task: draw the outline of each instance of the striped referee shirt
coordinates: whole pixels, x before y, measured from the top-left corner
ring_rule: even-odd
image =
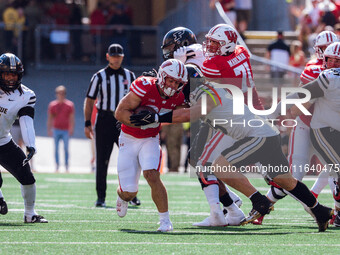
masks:
[[[94,74],[91,80],[89,88],[87,92],[87,97],[93,99],[98,99],[96,106],[98,110],[109,111],[114,112],[118,104],[123,97],[128,93],[130,85],[135,79],[135,74],[129,70],[121,67],[117,71],[108,66],[105,68],[100,70]]]

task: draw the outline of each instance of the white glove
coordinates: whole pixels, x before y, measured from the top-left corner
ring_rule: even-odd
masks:
[[[182,46],[184,47],[181,47],[174,52],[174,58],[184,63],[186,62],[187,58],[187,51],[186,46]]]

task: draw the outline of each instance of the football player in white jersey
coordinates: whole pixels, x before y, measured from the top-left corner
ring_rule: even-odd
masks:
[[[310,134],[310,123],[312,116],[301,115],[296,118],[297,125],[292,130],[290,134],[288,160],[290,165],[294,166],[292,174],[295,178],[301,181],[309,170],[308,167],[312,158],[316,154],[309,138]],[[316,79],[324,68],[332,68],[325,66],[324,56],[324,52],[328,45],[334,42],[338,42],[339,41],[336,35],[330,31],[322,31],[316,38],[314,47],[317,58],[316,60],[312,60],[307,63],[305,68],[300,77],[300,87]],[[328,174],[326,171],[322,171],[319,175],[311,190],[313,194],[317,198],[322,189],[328,184]],[[268,199],[273,203],[275,203],[287,195],[282,188],[272,185],[271,186],[267,193]],[[252,224],[261,225],[263,220],[263,216],[256,221]],[[310,110],[311,114],[313,110],[311,106]]]
[[[223,226],[227,224],[232,225],[238,225],[240,221],[245,217],[243,212],[239,208],[242,204],[242,199],[219,180],[216,180],[214,175],[212,180],[210,174],[199,178],[201,185],[210,207],[210,216],[201,222],[193,223],[194,226]],[[183,62],[188,70],[190,80],[186,86],[184,87],[183,91],[188,102],[190,90],[190,81],[194,83],[197,78],[202,77],[201,69],[205,60],[202,45],[198,43],[195,35],[190,29],[183,27],[176,27],[167,32],[163,39],[162,47],[163,53],[163,59],[169,59],[173,58]],[[190,161],[192,166],[201,165],[210,165],[213,161],[221,152],[220,148],[213,149],[203,164],[202,160],[198,160],[202,153],[197,147],[203,148],[205,141],[209,141],[211,137],[219,133],[222,138],[221,143],[222,144],[231,146],[235,141],[234,139],[210,128],[207,124],[195,122],[191,124],[191,136]],[[220,205],[220,201],[223,205],[224,210],[222,212]],[[231,212],[226,216],[227,222],[223,213],[227,213]],[[199,130],[195,130],[199,124]],[[202,142],[201,146],[197,144]]]
[[[322,162],[330,174],[334,179],[333,194],[335,201],[335,207],[337,214],[333,224],[338,228],[340,225],[340,218],[339,214],[340,208],[339,178],[340,154],[340,42],[335,42],[328,46],[324,52],[325,63],[327,70],[322,71],[317,79],[303,86],[306,89],[310,91],[312,100],[309,102],[304,104],[305,108],[309,108],[314,102],[314,110],[311,122],[310,124],[311,128],[310,136],[313,146],[317,152]],[[302,113],[294,105],[291,109],[291,113],[298,115]],[[300,93],[289,94],[287,98],[294,99],[300,98]],[[270,117],[273,118],[279,114],[279,110]],[[280,110],[280,105],[276,108]]]
[[[281,145],[279,131],[265,120],[255,115],[249,110],[248,106],[244,105],[244,115],[235,115],[233,111],[233,98],[225,89],[219,88],[211,89],[211,85],[205,83],[205,88],[216,94],[211,97],[205,97],[207,115],[201,115],[204,90],[199,86],[192,94],[192,98],[193,106],[189,108],[178,109],[173,111],[171,120],[167,119],[168,122],[179,122],[192,121],[198,118],[202,119],[208,123],[215,129],[221,130],[225,135],[226,133],[238,141],[232,146],[225,149],[212,165],[215,175],[227,184],[241,192],[245,195],[250,198],[253,203],[253,208],[249,215],[241,224],[245,224],[253,221],[259,217],[268,213],[272,210],[272,206],[269,201],[254,188],[246,177],[236,169],[246,170],[246,167],[258,162],[262,163],[262,168],[266,166],[268,176],[277,184],[284,188],[290,195],[309,208],[318,223],[319,231],[322,232],[327,229],[329,220],[333,214],[333,210],[320,204],[310,191],[307,186],[293,177],[289,171],[289,164],[281,149]],[[144,125],[156,122],[161,119],[155,114],[150,114],[150,117],[137,120],[136,115],[132,118],[135,125]],[[248,125],[240,125],[240,123],[249,123],[249,121],[258,124]]]
[[[21,83],[24,69],[21,60],[13,54],[9,53],[5,53],[0,56],[0,164],[20,182],[21,186],[21,191],[25,206],[24,215],[24,223],[47,223],[48,221],[42,216],[37,214],[34,208],[36,196],[36,190],[35,179],[28,163],[35,153],[35,134],[33,122],[34,114],[34,106],[36,101],[36,97],[33,91],[28,88]],[[27,149],[27,156],[18,145],[13,142],[10,130],[17,116],[19,120],[24,143]],[[0,191],[0,213],[3,214],[7,213],[7,205]],[[0,173],[0,189],[3,182]]]
[[[335,42],[328,46],[324,52],[325,64],[328,69],[322,72],[316,81],[305,86],[312,88],[311,91],[312,97],[316,98],[313,116],[311,122],[311,131],[310,133],[312,144],[323,160],[323,163],[328,164],[331,177],[332,175],[334,181],[330,183],[333,188],[333,193],[337,215],[333,223],[335,227],[340,227],[340,192],[339,187],[340,167],[340,42]],[[331,184],[334,183],[335,187]]]

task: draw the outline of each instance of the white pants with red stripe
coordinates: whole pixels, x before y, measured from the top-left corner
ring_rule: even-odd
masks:
[[[292,167],[292,174],[297,180],[301,181],[308,171],[309,166],[311,157],[315,154],[315,150],[314,150],[310,140],[310,129],[299,117],[296,118],[297,124],[292,130],[290,135],[289,144],[289,150],[288,159],[289,163]]]
[[[133,192],[138,192],[138,184],[141,172],[145,170],[151,170],[153,169],[159,171],[161,162],[161,149],[159,139],[159,134],[155,137],[143,138],[136,138],[125,133],[121,132],[119,139],[119,150],[117,167],[118,171],[118,176],[120,187],[122,191]]]
[[[221,155],[222,151],[230,147],[234,144],[236,140],[229,136],[228,136],[221,132],[216,132],[205,146],[205,148],[203,152],[198,161],[197,165],[201,165],[204,166],[207,162],[212,163],[217,157]]]

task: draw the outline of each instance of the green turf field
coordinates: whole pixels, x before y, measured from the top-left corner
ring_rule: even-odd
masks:
[[[167,175],[161,176],[168,190],[170,214],[175,230],[171,233],[159,233],[154,231],[158,228],[158,216],[155,206],[151,200],[149,188],[142,176],[140,184],[139,197],[143,204],[139,207],[129,207],[127,216],[122,219],[118,217],[114,208],[116,198],[117,176],[109,175],[107,202],[108,209],[94,208],[95,194],[94,176],[90,174],[36,174],[37,184],[37,211],[49,220],[49,224],[23,224],[23,202],[18,182],[10,175],[5,173],[3,176],[4,182],[2,190],[10,210],[6,216],[0,215],[0,254],[319,254],[340,254],[340,228],[331,227],[324,233],[318,233],[317,226],[312,219],[297,202],[289,197],[278,203],[272,213],[266,217],[263,226],[246,225],[241,227],[200,228],[190,225],[194,222],[200,221],[209,215],[208,205],[197,181],[184,175]],[[327,205],[332,207],[332,198],[328,187],[326,193],[320,194],[320,201]],[[252,182],[264,195],[268,187],[262,179],[251,179]],[[242,196],[244,202],[241,208],[247,214],[251,208],[250,201]],[[312,181],[307,181],[308,186],[312,185]]]

